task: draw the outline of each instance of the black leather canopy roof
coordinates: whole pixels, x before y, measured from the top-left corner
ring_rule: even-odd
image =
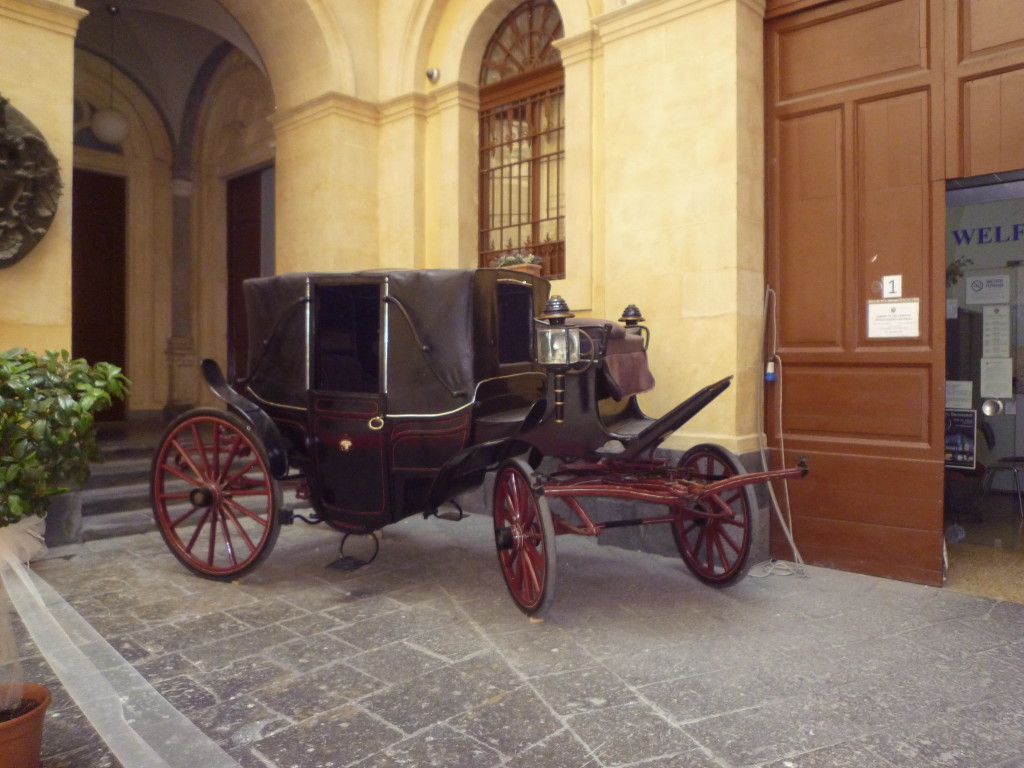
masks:
[[[307,392],[314,386],[314,346],[317,342],[315,303],[320,285],[379,284],[383,333],[379,341],[382,386],[388,395],[388,410],[393,413],[436,413],[456,408],[472,399],[477,381],[498,375],[499,284],[519,284],[530,291],[535,315],[541,311],[550,289],[547,281],[530,275],[494,269],[448,269],[440,270],[386,270],[349,273],[296,273],[246,280],[244,287],[248,316],[250,370],[246,382],[250,390],[269,403],[307,408]],[[518,322],[524,326],[503,331],[531,334],[529,323]]]

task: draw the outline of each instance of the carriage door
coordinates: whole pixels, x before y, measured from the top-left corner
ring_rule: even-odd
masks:
[[[312,431],[316,444],[315,460],[318,469],[322,503],[326,511],[353,518],[354,523],[374,527],[392,521],[388,512],[387,459],[384,443],[383,401],[379,352],[382,320],[381,284],[365,282],[344,284],[318,284],[315,291],[313,353]]]

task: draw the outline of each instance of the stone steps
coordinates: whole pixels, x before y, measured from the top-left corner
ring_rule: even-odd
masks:
[[[98,424],[97,439],[104,460],[91,466],[91,475],[82,492],[83,537],[88,540],[138,533],[154,530],[149,498],[149,489],[152,455],[159,442],[164,425],[158,418]]]

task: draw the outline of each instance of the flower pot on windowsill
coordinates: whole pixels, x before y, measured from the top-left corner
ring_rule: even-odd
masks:
[[[0,712],[0,752],[3,768],[38,768],[40,764],[42,741],[43,723],[46,711],[51,701],[51,694],[45,687],[31,683],[23,683],[22,700],[35,703],[30,709],[8,720],[4,720]]]
[[[500,268],[516,271],[525,272],[539,277],[541,274],[542,265],[538,264],[517,264],[515,265],[504,266]]]

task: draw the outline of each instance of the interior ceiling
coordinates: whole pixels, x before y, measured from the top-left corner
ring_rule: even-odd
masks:
[[[90,12],[80,23],[75,44],[112,62],[147,93],[165,117],[176,136],[180,134],[186,103],[200,70],[213,52],[226,41],[246,54],[262,71],[266,72],[258,53],[243,29],[225,8],[215,0],[116,0],[110,3],[99,0],[76,0],[77,6]],[[110,6],[116,7],[117,13],[109,13]]]

